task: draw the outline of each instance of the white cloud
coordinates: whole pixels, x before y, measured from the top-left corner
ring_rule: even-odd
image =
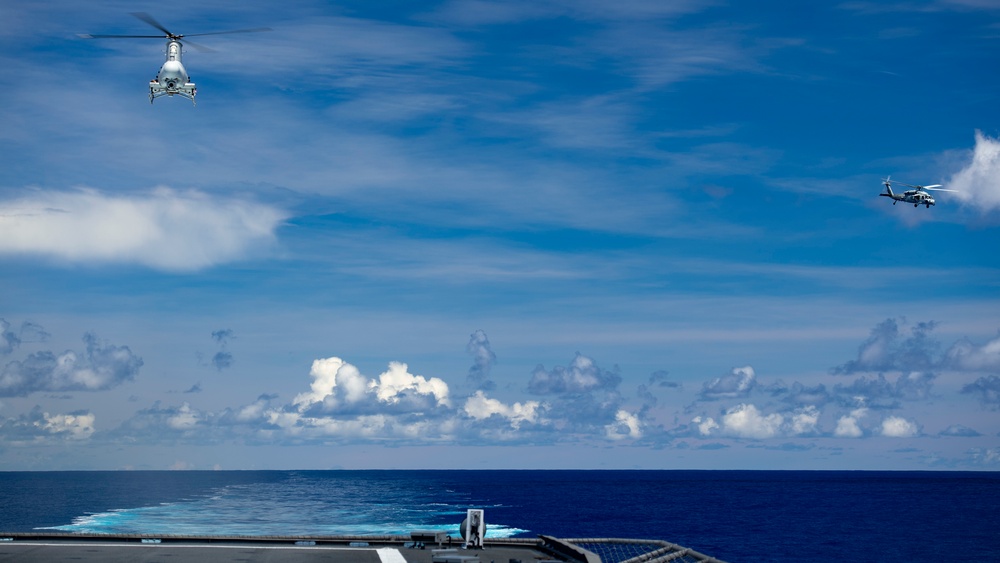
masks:
[[[901,417],[891,416],[882,421],[881,434],[887,437],[913,437],[919,435],[919,427],[913,422]]]
[[[746,366],[741,368],[733,368],[730,375],[716,378],[704,385],[701,393],[702,399],[709,400],[727,398],[738,398],[747,397],[756,384],[755,373],[751,366]]]
[[[10,362],[0,370],[0,396],[24,396],[41,391],[61,392],[66,391],[99,391],[112,388],[134,379],[143,364],[142,359],[132,353],[128,347],[102,342],[92,334],[85,334],[84,339],[87,348],[81,352],[68,350],[58,354],[48,351],[37,352],[20,361]]]
[[[692,422],[697,425],[700,434],[704,436],[709,436],[715,430],[719,428],[719,426],[713,418],[707,417],[703,419],[699,416],[694,418]]]
[[[809,405],[799,410],[791,416],[789,432],[796,435],[812,433],[816,431],[820,414],[819,410],[815,406]]]
[[[806,406],[788,414],[775,413],[765,414],[753,404],[742,403],[726,410],[718,423],[711,417],[695,417],[692,421],[702,436],[709,436],[715,433],[742,438],[765,439],[780,436],[793,436],[809,434],[816,432],[820,413],[816,406]]]
[[[740,404],[728,410],[722,418],[722,425],[725,432],[741,437],[762,439],[774,437],[780,433],[784,418],[781,414],[775,413],[764,416],[753,404]]]
[[[534,371],[528,385],[530,391],[539,394],[564,393],[588,393],[603,390],[615,389],[622,379],[617,373],[601,369],[593,359],[578,353],[568,367],[556,366],[551,372],[546,371],[540,364]]]
[[[981,346],[977,346],[968,340],[960,340],[953,345],[945,355],[944,363],[957,369],[975,371],[1000,370],[1000,336],[997,337]]]
[[[310,392],[301,393],[295,397],[293,404],[305,407],[314,403],[324,402],[329,408],[334,408],[341,402],[356,403],[363,399],[368,388],[372,383],[360,373],[356,367],[337,357],[314,360],[309,374],[313,379]]]
[[[260,420],[264,417],[269,406],[269,397],[264,397],[262,396],[256,401],[239,409],[236,414],[236,420],[245,423]]]
[[[625,410],[618,410],[616,414],[616,419],[614,423],[605,426],[606,435],[609,439],[616,440],[620,440],[628,438],[633,439],[637,439],[642,437],[641,422],[637,416]]]
[[[190,271],[241,258],[259,246],[273,241],[275,229],[285,217],[284,212],[269,206],[245,200],[218,197],[195,191],[179,192],[162,187],[143,195],[107,195],[91,189],[76,191],[39,191],[22,199],[0,202],[0,254],[39,255],[77,263],[100,262],[137,263],[153,268],[172,271]]]
[[[167,423],[169,427],[175,430],[189,430],[195,427],[198,423],[201,417],[199,413],[191,408],[188,403],[184,403],[178,410],[177,413],[167,419]]]
[[[539,410],[542,405],[539,401],[527,401],[523,403],[517,402],[510,405],[505,404],[498,400],[486,397],[484,392],[480,390],[466,400],[463,411],[469,416],[478,420],[484,420],[494,415],[498,415],[508,420],[511,426],[516,429],[524,422],[533,424],[539,421]]]
[[[368,415],[345,419],[341,419],[326,417],[310,417],[294,413],[271,411],[269,415],[269,422],[283,429],[289,437],[307,438],[331,436],[343,438],[359,438],[374,439],[390,437],[392,428],[391,418],[385,415]]]
[[[310,391],[297,395],[293,402],[301,412],[313,405],[321,403],[325,409],[332,410],[345,405],[361,403],[367,398],[382,404],[399,404],[404,398],[411,397],[432,398],[435,406],[450,406],[448,385],[441,379],[435,377],[427,378],[409,373],[407,364],[398,362],[390,362],[388,369],[379,376],[377,380],[371,380],[362,375],[355,366],[337,357],[314,360],[310,373],[313,380]]]
[[[972,153],[971,161],[948,181],[947,188],[957,190],[956,196],[965,203],[976,208],[985,213],[1000,208],[1000,140],[991,138],[977,131],[975,135],[976,143]]]
[[[849,415],[842,416],[838,420],[837,425],[834,431],[834,435],[838,437],[857,438],[862,437],[864,433],[860,425],[860,419],[864,417],[868,412],[866,408],[861,408],[853,410]]]
[[[375,392],[379,400],[388,403],[395,403],[400,401],[402,395],[408,392],[414,392],[420,395],[433,395],[439,406],[446,406],[450,405],[449,396],[449,390],[447,384],[441,379],[434,377],[427,379],[422,376],[409,374],[407,364],[398,362],[390,362],[389,369],[381,374],[377,383],[373,383],[369,385]]]
[[[84,439],[88,438],[93,434],[94,430],[95,415],[92,413],[70,414],[63,414],[49,415],[49,413],[44,413],[44,423],[41,428],[55,434],[62,434],[74,439]]]
[[[969,455],[973,462],[979,465],[995,465],[1000,464],[1000,448],[974,448],[969,451]]]

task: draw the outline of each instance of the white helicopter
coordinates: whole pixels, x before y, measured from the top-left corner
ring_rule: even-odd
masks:
[[[901,182],[892,182],[889,177],[885,177],[882,182],[888,192],[878,194],[881,196],[893,198],[893,205],[900,201],[911,203],[916,207],[922,204],[927,208],[935,204],[935,200],[927,190],[938,191],[957,192],[957,190],[945,189],[939,184],[924,186],[906,184]],[[914,189],[907,190],[902,193],[894,193],[890,187],[893,183]]]
[[[172,96],[177,95],[190,100],[195,104],[195,98],[197,91],[196,85],[192,82],[182,63],[182,44],[180,39],[186,37],[270,31],[270,28],[255,28],[185,35],[172,33],[148,14],[143,12],[134,12],[130,14],[161,31],[166,35],[107,35],[79,34],[84,38],[166,38],[166,59],[155,78],[149,82],[150,92],[150,104],[154,99],[164,96]],[[209,48],[187,41],[189,45],[202,52],[213,52]]]

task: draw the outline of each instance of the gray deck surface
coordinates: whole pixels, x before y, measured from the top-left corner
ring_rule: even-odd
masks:
[[[311,547],[221,543],[208,545],[193,543],[174,542],[163,544],[149,544],[116,542],[60,540],[37,540],[19,539],[12,542],[0,542],[0,562],[23,562],[27,563],[60,561],[126,563],[177,563],[201,561],[254,563],[283,562],[382,563],[377,549],[393,549],[408,563],[432,563],[432,547],[417,549],[395,546],[350,547],[344,546],[315,546]],[[478,555],[482,563],[509,563],[511,559],[532,563],[541,560],[552,560],[552,557],[529,547],[503,545],[488,547],[482,550],[458,550],[459,555]]]

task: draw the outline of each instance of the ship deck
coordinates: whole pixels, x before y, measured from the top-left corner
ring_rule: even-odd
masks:
[[[460,539],[451,538],[439,544],[416,541],[407,536],[160,536],[129,534],[68,534],[0,533],[0,562],[13,561],[29,563],[58,561],[126,563],[180,563],[194,561],[256,563],[317,562],[340,563],[509,563],[573,562],[586,563],[693,562],[724,563],[716,559],[690,549],[663,541],[603,538],[561,539],[554,537],[486,539],[482,549],[463,549]]]

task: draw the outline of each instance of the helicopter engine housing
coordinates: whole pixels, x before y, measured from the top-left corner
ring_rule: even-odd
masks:
[[[182,55],[182,44],[177,39],[172,39],[167,43],[166,58],[155,79],[150,82],[150,101],[164,95],[170,96],[177,95],[193,100],[196,94],[196,85],[192,83],[181,61]]]

